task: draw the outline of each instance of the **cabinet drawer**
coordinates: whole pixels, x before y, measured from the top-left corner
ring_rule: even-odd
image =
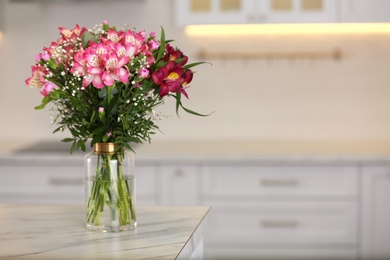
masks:
[[[245,259],[268,260],[345,260],[358,260],[357,248],[343,247],[318,248],[314,247],[301,248],[287,247],[273,247],[269,245],[250,247],[234,244],[225,245],[205,243],[205,259]]]
[[[281,166],[271,167],[234,166],[230,167],[205,167],[203,171],[203,190],[206,198],[233,198],[245,197],[257,195],[270,196],[287,196],[291,198],[295,196],[322,196],[326,197],[335,196],[355,196],[357,193],[357,169],[353,167],[331,167],[327,166],[321,167]]]
[[[136,189],[136,198],[137,204],[142,205],[156,205],[156,190],[158,190],[157,185],[156,175],[156,171],[155,167],[151,166],[140,166],[136,165],[135,169]]]
[[[161,196],[160,200],[162,205],[188,206],[192,205],[193,206],[198,204],[198,193],[197,195],[198,187],[197,178],[198,170],[196,166],[184,166],[163,166],[159,167],[159,174],[161,177]]]
[[[77,192],[81,191],[84,192],[84,181],[85,175],[83,167],[71,166],[62,166],[58,167],[54,166],[2,166],[0,169],[0,191],[23,192],[46,192],[50,193],[55,192]]]
[[[85,193],[85,186],[84,181],[85,175],[83,166],[0,166],[0,202],[42,203],[61,203],[63,202],[84,203]],[[155,171],[154,167],[144,166],[136,166],[136,200],[141,204],[156,204],[156,186]]]
[[[349,244],[357,244],[357,206],[356,202],[294,202],[277,201],[273,202],[265,202],[255,203],[251,206],[247,205],[244,207],[240,205],[234,206],[228,203],[224,206],[218,206],[212,207],[209,234],[205,237],[212,241],[243,244],[248,243],[268,243],[287,244],[291,245],[298,244],[330,244],[340,243]]]
[[[83,166],[0,166],[0,201],[10,203],[84,203],[84,171]]]

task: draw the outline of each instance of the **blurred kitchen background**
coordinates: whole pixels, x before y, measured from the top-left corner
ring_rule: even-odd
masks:
[[[214,113],[208,117],[196,117],[182,112],[176,117],[174,101],[168,101],[158,109],[162,116],[159,133],[154,136],[151,145],[137,145],[138,204],[143,205],[213,205],[210,234],[205,239],[205,258],[226,257],[300,259],[390,259],[390,209],[388,202],[390,189],[390,1],[384,0],[77,0],[0,0],[0,73],[1,83],[0,106],[0,203],[77,203],[83,200],[83,187],[79,181],[83,174],[82,163],[71,163],[73,157],[56,146],[68,133],[52,135],[49,110],[34,111],[42,97],[37,90],[26,87],[23,81],[30,76],[30,68],[34,63],[35,55],[59,37],[58,27],[73,28],[76,24],[90,28],[104,20],[115,26],[131,25],[140,30],[160,32],[160,26],[164,27],[167,38],[189,56],[190,62],[207,61],[211,63],[198,66],[184,105],[201,113]],[[37,149],[48,148],[36,154],[31,146],[40,141]],[[38,183],[35,189],[29,187],[32,182]],[[42,166],[49,173],[43,174]],[[243,26],[237,29],[231,24]]]

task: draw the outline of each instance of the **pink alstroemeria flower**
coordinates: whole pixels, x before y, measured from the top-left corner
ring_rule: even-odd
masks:
[[[62,40],[71,39],[76,39],[82,35],[87,30],[84,26],[81,30],[80,27],[77,23],[74,28],[71,30],[67,29],[63,27],[59,27],[60,33],[62,36]]]
[[[94,87],[98,88],[100,89],[105,87],[101,79],[102,70],[95,66],[91,66],[88,62],[89,60],[93,65],[97,65],[99,63],[94,59],[98,59],[98,57],[89,53],[87,54],[82,50],[74,55],[74,62],[71,71],[71,73],[78,77],[83,77],[82,83],[82,87],[85,88],[92,83]]]
[[[122,44],[127,48],[130,53],[133,51],[135,51],[132,53],[134,56],[145,50],[145,34],[141,33],[143,32],[134,33],[133,31],[129,30],[124,35]],[[130,57],[132,56],[130,55],[129,55]]]
[[[51,92],[56,88],[58,88],[58,86],[52,82],[49,82],[49,81],[45,83],[41,89],[40,92],[43,96],[46,96],[50,94],[50,92]]]
[[[129,61],[129,57],[128,56],[124,56],[119,59],[118,58],[114,53],[110,53],[108,60],[106,61],[105,68],[106,69],[103,73],[102,78],[103,81],[106,86],[111,86],[116,82],[114,81],[119,81],[124,83],[128,83],[129,73],[128,68],[123,66]]]
[[[121,40],[122,36],[122,35],[118,34],[120,33],[112,29],[109,29],[107,33],[107,38],[101,38],[102,42],[104,40],[108,40],[112,42],[113,43],[117,43]]]
[[[46,81],[44,77],[45,73],[45,68],[39,65],[34,65],[36,66],[31,66],[32,74],[33,75],[29,78],[25,80],[25,84],[31,88],[42,88]]]
[[[160,43],[156,40],[154,39],[149,41],[150,49],[152,50],[156,50],[160,45]]]
[[[149,75],[149,70],[146,68],[142,68],[139,73],[142,78],[147,78]]]
[[[36,62],[40,62],[41,60],[42,59],[46,61],[50,59],[50,55],[46,52],[42,52],[44,53],[40,53],[36,55],[35,60]]]
[[[85,60],[84,59],[84,51],[85,50],[81,49],[74,55],[74,60],[73,65],[70,72],[76,76],[79,77],[84,76],[87,72],[87,65]]]
[[[108,47],[101,43],[97,44],[92,42],[89,47],[85,50],[83,58],[86,63],[87,70],[83,79],[82,85],[84,88],[91,84],[96,88],[100,89],[104,88],[102,77],[104,70],[105,63],[108,58]]]
[[[125,46],[121,45],[123,44],[117,43],[115,44],[110,44],[110,46],[115,53],[118,58],[121,58],[125,56],[129,56],[127,55],[127,51],[125,47]]]

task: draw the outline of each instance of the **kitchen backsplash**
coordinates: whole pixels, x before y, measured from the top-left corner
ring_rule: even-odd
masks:
[[[204,57],[211,63],[197,67],[195,77],[188,91],[190,98],[184,105],[202,113],[215,112],[210,117],[200,118],[181,113],[179,119],[175,113],[174,101],[168,102],[159,109],[163,119],[159,125],[163,133],[157,134],[153,140],[224,139],[271,139],[284,140],[369,139],[390,139],[390,35],[315,35],[224,37],[190,37],[174,24],[173,1],[168,0],[158,1],[148,1],[66,2],[17,2],[6,6],[6,29],[0,43],[0,76],[2,80],[0,100],[0,139],[60,139],[59,135],[51,135],[54,128],[50,124],[49,110],[36,111],[32,108],[39,103],[41,98],[39,92],[26,87],[23,82],[29,75],[36,54],[58,36],[57,28],[61,26],[72,28],[76,23],[89,27],[104,20],[116,25],[132,24],[138,28],[160,33],[160,26],[164,27],[168,38],[176,39],[176,44],[196,62],[200,59],[197,55],[201,50],[210,53],[269,53],[273,54],[294,53],[331,53],[336,50],[342,55],[340,59],[329,58],[278,56],[252,58],[231,56],[225,57]]]

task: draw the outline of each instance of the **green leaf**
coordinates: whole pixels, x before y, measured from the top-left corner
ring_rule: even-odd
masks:
[[[87,31],[85,32],[84,32],[81,38],[82,44],[82,45],[84,49],[88,47],[89,41],[92,41],[97,43],[99,39],[94,35],[91,33]]]
[[[148,92],[152,89],[154,83],[152,82],[154,81],[146,81],[146,80],[142,82],[142,88],[146,94]]]
[[[76,149],[80,149],[79,148],[83,151],[85,152],[86,148],[85,145],[85,141],[81,139],[77,141],[77,144]]]
[[[91,116],[89,124],[90,122],[90,124],[94,123],[94,122],[96,118],[96,111],[93,111],[92,115]]]
[[[174,96],[176,99],[176,113],[179,118],[179,110],[181,103],[181,93],[179,92],[177,93],[175,94],[177,95],[171,95]]]
[[[55,69],[57,68],[57,65],[53,58],[52,57],[49,61],[48,59],[48,64],[50,68]]]
[[[184,107],[181,101],[181,93],[177,92],[176,95],[170,94],[168,94],[176,99],[176,113],[179,117],[179,109],[180,107],[186,112],[193,115],[205,117],[210,115],[214,113],[215,112],[213,112],[209,114],[201,114],[192,110],[188,109],[189,108]]]
[[[75,138],[74,140],[71,147],[70,152],[72,155],[73,153],[76,149],[76,143],[77,145],[76,140]]]
[[[106,126],[100,126],[98,127],[92,131],[93,136],[94,135],[102,133],[106,130]]]
[[[72,142],[76,139],[72,138],[64,138],[66,139],[62,139],[61,142]]]
[[[110,101],[110,102],[109,106],[107,110],[107,114],[110,114],[115,115],[117,111],[118,102],[117,101],[119,97],[119,95],[115,95]]]
[[[107,97],[107,88],[105,87],[103,88],[98,91],[98,94],[99,98],[104,99]]]
[[[182,67],[185,69],[186,69],[196,66],[203,64],[208,64],[212,65],[211,63],[207,62],[197,62],[189,64],[188,64]]]
[[[54,91],[50,92],[50,98],[51,96],[53,100],[59,99],[60,97],[60,92],[56,90],[52,90]]]
[[[103,29],[106,33],[109,29],[109,25],[106,23],[104,23],[103,25]]]
[[[157,55],[156,59],[156,63],[158,63],[162,57],[165,51],[166,42],[165,39],[165,33],[163,27],[161,27],[161,33],[160,44],[160,48]]]
[[[36,110],[40,110],[44,109],[46,105],[52,101],[52,98],[49,96],[47,96],[43,98],[42,101],[41,105],[39,105],[33,108]]]
[[[169,62],[161,61],[160,62],[155,64],[155,68],[158,69],[167,65],[168,63]]]
[[[61,126],[57,128],[52,132],[53,134],[59,131],[63,130],[62,126]]]

